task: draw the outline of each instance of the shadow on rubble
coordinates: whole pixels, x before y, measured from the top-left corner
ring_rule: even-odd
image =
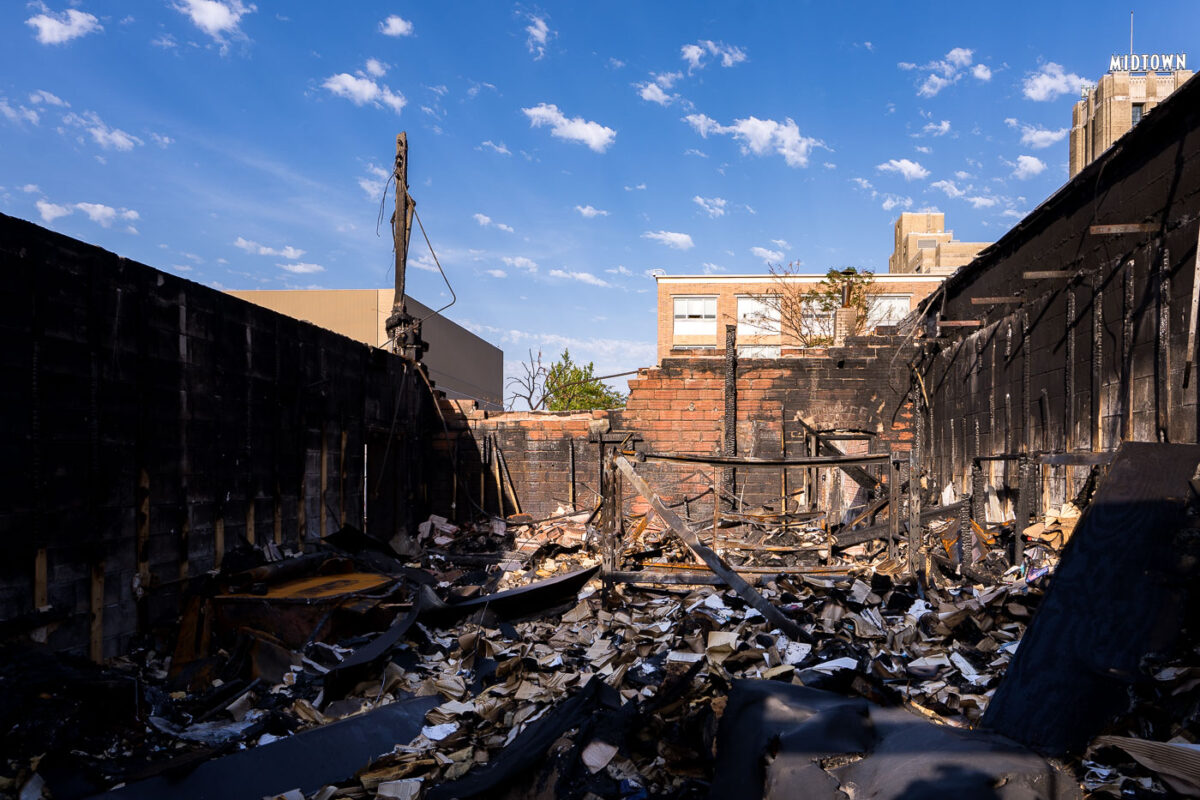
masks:
[[[840,800],[847,795],[885,800],[930,800],[949,797],[976,800],[1045,800],[1078,797],[1078,786],[1069,774],[1063,773],[1027,749],[998,735],[955,728],[924,721],[905,709],[878,706],[865,700],[779,682],[735,680],[719,728],[711,797],[761,797],[767,800],[794,798]]]

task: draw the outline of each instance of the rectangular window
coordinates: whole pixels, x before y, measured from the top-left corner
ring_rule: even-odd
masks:
[[[739,345],[737,348],[737,354],[739,358],[780,358],[780,346],[754,345]]]
[[[737,301],[737,333],[738,337],[747,336],[765,336],[780,335],[780,311],[778,303],[761,296],[738,296]]]
[[[674,311],[674,336],[715,336],[717,331],[716,318],[717,296],[680,296],[673,297]]]
[[[1131,125],[1137,125],[1141,120],[1143,116],[1144,104],[1140,103],[1135,103],[1131,105]]]
[[[909,314],[911,302],[909,295],[873,295],[870,300],[867,322],[868,331],[880,325],[895,325]]]
[[[801,325],[804,343],[811,345],[823,345],[832,340],[834,329],[834,312],[822,310],[819,304],[810,301],[804,304],[802,312]]]

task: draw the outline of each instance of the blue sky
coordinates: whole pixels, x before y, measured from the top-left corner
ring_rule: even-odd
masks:
[[[411,195],[459,300],[446,314],[505,350],[510,374],[529,347],[551,357],[565,346],[606,374],[654,363],[654,269],[673,274],[760,272],[771,262],[801,262],[807,272],[852,265],[883,272],[892,246],[891,222],[901,210],[940,209],[959,240],[993,241],[1066,181],[1071,107],[1082,83],[1100,78],[1111,54],[1129,50],[1129,9],[1134,8],[1136,52],[1188,52],[1200,23],[1200,5],[1193,2],[1124,3],[545,3],[450,2],[250,3],[243,0],[89,0],[11,3],[0,9],[0,210],[217,288],[366,288],[392,285],[390,238],[375,233],[380,197],[398,131],[409,132]],[[409,293],[436,308],[448,294],[416,231],[410,254]]]

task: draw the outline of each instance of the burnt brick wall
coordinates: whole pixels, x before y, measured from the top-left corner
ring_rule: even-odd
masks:
[[[624,409],[588,412],[473,412],[464,419],[483,457],[486,438],[495,436],[506,458],[523,510],[536,516],[549,515],[569,497],[571,453],[574,449],[576,507],[590,510],[598,499],[600,446],[589,440],[589,426],[636,434],[644,451],[712,456],[723,452],[725,363],[721,357],[664,358],[660,366],[643,369],[629,381],[630,395]],[[822,349],[804,357],[776,359],[741,359],[737,367],[737,455],[770,458],[803,456],[804,431],[799,419],[822,431],[837,430],[872,434],[871,452],[909,449],[912,439],[912,411],[907,399],[910,355],[900,336],[851,337],[845,347]],[[638,467],[655,489],[672,501],[698,497],[688,508],[698,514],[711,514],[711,467],[648,462]],[[779,506],[783,487],[778,470],[738,470],[735,490],[746,504]],[[789,470],[789,486],[794,490],[799,484],[799,470]],[[495,510],[495,491],[489,483],[489,510]]]
[[[1188,373],[1189,341],[1200,221],[1200,82],[1192,80],[974,262],[946,282],[944,296],[928,310],[927,331],[933,335],[937,318],[978,321],[978,329],[941,327],[940,338],[929,339],[921,365],[930,397],[930,459],[926,463],[937,483],[953,482],[967,492],[972,457],[1002,454],[1114,450],[1123,441],[1197,442],[1197,375]],[[1038,466],[1036,501],[1042,505],[1057,505],[1075,496],[1088,478],[1089,467]],[[987,464],[994,485],[1013,485],[1015,462]],[[1092,225],[1148,225],[1148,230],[1114,234],[1092,231]],[[1028,278],[1026,272],[1066,271],[1067,276]],[[1012,298],[1007,304],[971,301],[994,297]]]
[[[0,621],[16,627],[43,605],[55,622],[42,632],[52,646],[107,657],[122,652],[135,634],[171,624],[188,580],[216,566],[238,544],[271,541],[295,549],[349,522],[386,539],[428,514],[427,469],[434,420],[430,391],[411,366],[389,354],[11,217],[0,215],[0,327],[6,346],[0,349],[0,535],[5,547],[0,569]]]

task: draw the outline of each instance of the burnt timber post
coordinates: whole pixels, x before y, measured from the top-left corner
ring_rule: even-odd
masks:
[[[421,338],[421,322],[408,314],[406,307],[406,267],[415,203],[409,194],[407,181],[408,147],[406,131],[397,136],[393,177],[396,183],[395,210],[391,220],[395,255],[395,286],[392,312],[385,324],[392,352],[419,363],[427,346]]]
[[[737,391],[736,374],[737,370],[736,325],[729,324],[725,325],[725,366],[723,455],[729,459],[737,456],[737,444],[736,428],[737,416]],[[736,474],[734,468],[729,467],[724,470],[722,482],[732,505],[733,500],[736,496]],[[720,489],[715,487],[716,494],[714,502],[720,505]]]

